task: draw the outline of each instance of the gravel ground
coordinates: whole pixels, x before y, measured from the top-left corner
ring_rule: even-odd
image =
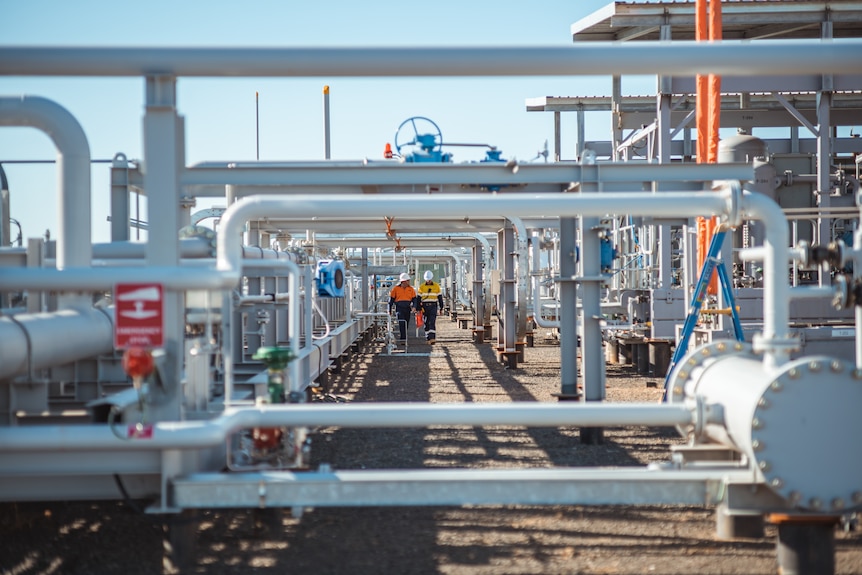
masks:
[[[295,519],[288,512],[247,510],[201,510],[197,523],[198,548],[195,563],[186,572],[205,574],[527,574],[771,574],[776,573],[775,528],[768,526],[765,539],[716,540],[713,508],[666,506],[473,506],[426,508],[317,508]],[[577,429],[494,427],[387,430],[319,429],[312,436],[312,464],[329,463],[334,469],[439,467],[453,466],[482,468],[617,465],[639,465],[668,459],[670,445],[683,442],[673,429],[607,428],[603,445],[580,445]],[[385,356],[376,346],[352,357],[341,374],[332,376],[326,390],[352,401],[507,402],[514,401],[556,401],[552,394],[559,391],[559,346],[537,337],[535,348],[526,349],[526,361],[513,371],[498,362],[490,345],[471,344],[470,332],[441,317],[433,356]],[[163,526],[159,519],[137,513],[124,502],[0,504],[0,574],[142,574],[171,572],[162,565]],[[608,366],[607,401],[658,401],[661,392],[626,366]],[[862,574],[862,535],[858,532],[836,532],[836,574]],[[408,351],[423,353],[433,350],[420,339],[411,339]]]

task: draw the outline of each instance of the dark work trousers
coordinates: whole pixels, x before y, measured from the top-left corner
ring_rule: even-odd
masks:
[[[436,339],[436,321],[438,310],[438,304],[434,302],[422,304],[424,315],[424,327],[426,336],[426,340],[432,340]]]
[[[412,313],[411,310],[411,301],[400,301],[395,302],[396,316],[400,334],[400,340],[405,341],[407,338],[407,331]]]

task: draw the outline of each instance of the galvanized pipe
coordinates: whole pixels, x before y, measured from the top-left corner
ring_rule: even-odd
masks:
[[[270,471],[251,473],[196,473],[173,478],[171,502],[179,508],[269,508],[307,506],[313,507],[467,505],[688,505],[699,506],[719,504],[726,499],[728,484],[748,483],[751,471],[735,465],[714,465],[704,468],[671,469],[644,467],[509,469],[403,469],[369,470]]]
[[[858,55],[862,49],[862,41],[854,38],[825,42],[800,40],[777,43],[733,41],[703,43],[691,42],[601,42],[561,47],[462,47],[424,48],[398,47],[374,48],[352,47],[330,48],[160,48],[124,47],[83,48],[75,47],[8,47],[0,49],[0,75],[35,76],[139,76],[257,77],[470,76],[608,75],[610,70],[616,75],[637,74],[693,76],[697,74],[746,75],[850,74],[862,71]]]
[[[509,425],[539,427],[578,426],[673,426],[694,424],[696,417],[695,410],[684,405],[646,403],[618,404],[527,403],[485,404],[458,403],[452,404],[398,403],[333,405],[283,404],[226,410],[223,415],[207,421],[160,422],[154,423],[152,436],[144,440],[121,440],[105,425],[18,427],[0,427],[0,453],[18,452],[180,449],[199,449],[223,444],[228,435],[242,429],[258,427],[299,427],[340,426],[352,428],[391,428],[451,425],[477,426],[488,425]]]

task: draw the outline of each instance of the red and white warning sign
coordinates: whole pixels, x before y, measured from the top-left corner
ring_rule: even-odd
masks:
[[[115,312],[114,333],[114,345],[116,349],[123,349],[134,346],[148,348],[157,348],[163,346],[164,323],[163,302],[163,288],[161,284],[116,284],[114,291]]]

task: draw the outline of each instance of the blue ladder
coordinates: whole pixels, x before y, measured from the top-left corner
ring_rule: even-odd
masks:
[[[720,257],[720,253],[726,233],[725,229],[721,229],[713,235],[701,273],[695,288],[693,298],[681,334],[679,342],[669,365],[664,386],[663,402],[667,400],[668,384],[671,374],[675,366],[682,358],[687,350],[690,338],[696,326],[707,290],[713,271],[717,271],[724,301],[730,306],[731,314],[736,340],[740,342],[744,341],[744,335],[732,291],[732,283],[725,266]]]

